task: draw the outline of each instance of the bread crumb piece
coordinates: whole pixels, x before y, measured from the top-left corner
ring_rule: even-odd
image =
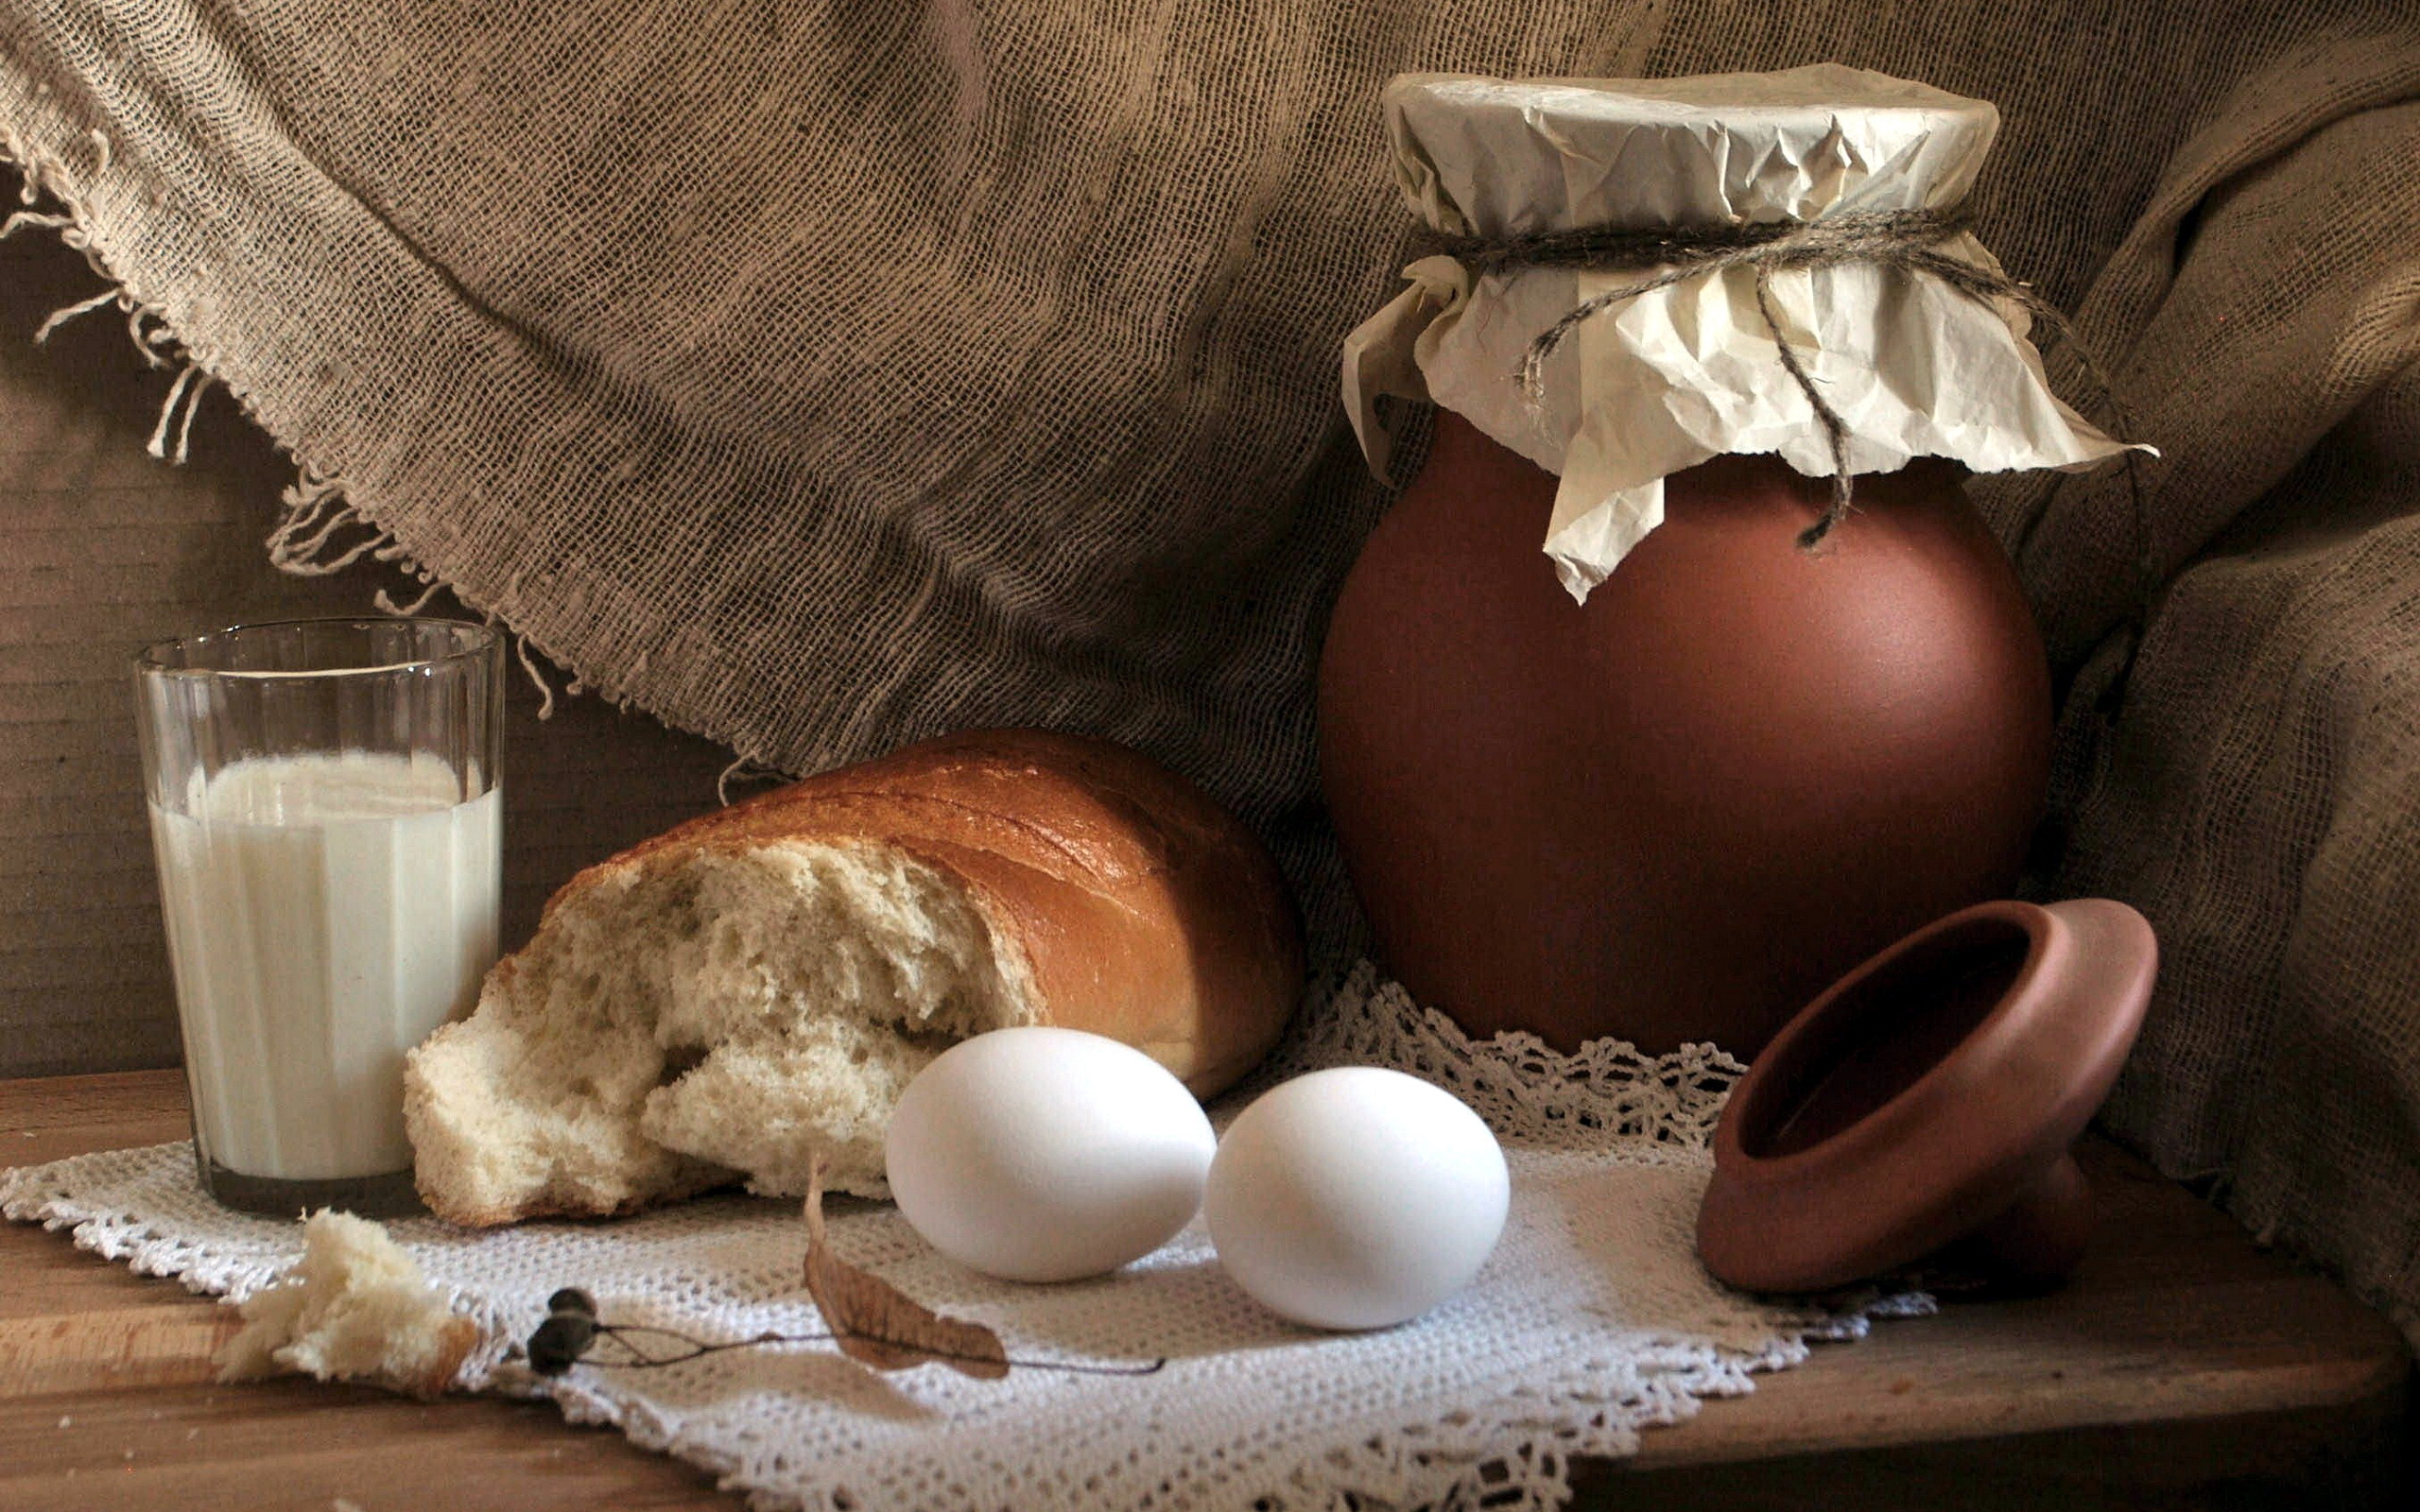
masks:
[[[428,1282],[416,1262],[378,1224],[348,1213],[321,1210],[304,1220],[304,1253],[283,1280],[240,1304],[246,1326],[215,1356],[222,1382],[256,1379],[286,1371],[306,1372],[318,1378],[368,1381],[424,1397],[445,1391],[481,1333],[475,1322],[452,1311],[444,1295]]]

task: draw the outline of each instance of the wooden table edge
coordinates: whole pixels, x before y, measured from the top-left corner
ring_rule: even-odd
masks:
[[[2349,1419],[2400,1417],[2410,1390],[2411,1357],[2401,1335],[2386,1319],[2336,1292],[2342,1307],[2327,1303],[2321,1289],[2334,1286],[2314,1276],[2290,1276],[2280,1261],[2244,1285],[2295,1288],[2305,1304],[2318,1301],[2352,1335],[2367,1332],[2366,1347],[2350,1341],[2336,1358],[2316,1362],[2283,1361],[2268,1379],[2250,1369],[2235,1388],[2198,1401],[2152,1392],[2130,1407],[2106,1402],[2089,1418],[2058,1412],[2055,1395],[1956,1427],[1935,1413],[1894,1414],[1834,1410],[1800,1432],[1770,1419],[1772,1404],[1789,1395],[1838,1392],[1841,1372],[1877,1362],[1895,1331],[1940,1332],[1940,1320],[1877,1320],[1866,1343],[1813,1344],[1808,1361],[1785,1370],[1758,1374],[1749,1397],[1706,1399],[1679,1421],[1642,1430],[1638,1453],[1625,1459],[1574,1461],[1581,1479],[1591,1484],[1626,1474],[1658,1479],[1695,1469],[1820,1456],[2039,1439],[2064,1435],[2338,1411]],[[181,1073],[165,1069],[0,1081],[0,1164],[22,1163],[14,1145],[28,1134],[54,1160],[84,1131],[149,1131],[139,1143],[159,1143],[186,1136],[184,1088]],[[192,1310],[216,1307],[166,1279],[137,1280],[146,1288],[174,1288]],[[2225,1220],[2211,1233],[2248,1251],[2251,1241]],[[2179,1188],[2153,1180],[2162,1202],[2194,1203]],[[165,1297],[143,1298],[154,1318]],[[2133,1161],[2114,1150],[2101,1160]]]

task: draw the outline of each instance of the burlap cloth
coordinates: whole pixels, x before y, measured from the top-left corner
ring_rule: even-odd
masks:
[[[1346,927],[1314,806],[1308,674],[1326,601],[1386,496],[1363,475],[1334,395],[1338,338],[1393,289],[1407,224],[1386,172],[1374,92],[1398,69],[1606,76],[1784,66],[1831,57],[1996,101],[2008,124],[1974,201],[1983,240],[2080,319],[2164,460],[2149,473],[2162,593],[2120,701],[2102,696],[2127,641],[2132,533],[2117,478],[1990,480],[1979,491],[2014,543],[2071,690],[2048,888],[2125,897],[2159,926],[2169,961],[2149,1030],[2108,1118],[2173,1173],[2209,1176],[2247,1223],[2325,1259],[2419,1332],[2420,1325],[2420,29],[2409,0],[1767,5],[1703,0],[1426,0],[1361,6],[702,0],[381,6],[328,0],[9,0],[0,7],[0,132],[176,360],[232,389],[308,470],[280,558],[302,567],[380,554],[453,584],[593,688],[784,768],[809,768],[945,728],[995,721],[1084,728],[1141,745],[1201,778],[1273,834],[1331,937]]]

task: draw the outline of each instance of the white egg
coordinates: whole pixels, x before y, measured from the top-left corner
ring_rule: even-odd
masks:
[[[1329,1330],[1391,1327],[1424,1313],[1468,1284],[1494,1249],[1509,1211],[1509,1172],[1494,1134],[1478,1115],[1448,1091],[1401,1073],[1361,1066],[1316,1072],[1287,1082],[1260,1097],[1236,1118],[1221,1142],[1210,1174],[1203,1211],[1222,1267],[1245,1292],[1287,1318]]]
[[[1173,1074],[1140,1052],[1104,1036],[1034,1025],[993,1031],[958,1043],[932,1061],[908,1084],[890,1119],[884,1146],[888,1178],[902,1215],[936,1249],[977,1271],[1007,1280],[1058,1281],[1105,1273],[1155,1250],[1189,1223],[1199,1208],[1217,1141],[1200,1104]]]

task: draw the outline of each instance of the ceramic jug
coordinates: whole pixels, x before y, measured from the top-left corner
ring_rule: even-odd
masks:
[[[1616,1035],[1651,1052],[1704,1040],[1747,1058],[1840,973],[1924,923],[2012,888],[2046,796],[2051,710],[2043,646],[2008,559],[1960,489],[1966,470],[2090,469],[2127,451],[2053,395],[2030,337],[2039,301],[1978,240],[1964,207],[1999,123],[1991,104],[1872,72],[1822,63],[1777,73],[1602,80],[1408,74],[1381,92],[1397,183],[1427,252],[1402,269],[1405,287],[1344,338],[1340,389],[1374,472],[1392,479],[1396,402],[1436,406],[1428,457],[1342,584],[1320,669],[1322,777],[1338,833],[1384,963],[1420,998],[1478,1033],[1529,1028],[1558,1048]]]

